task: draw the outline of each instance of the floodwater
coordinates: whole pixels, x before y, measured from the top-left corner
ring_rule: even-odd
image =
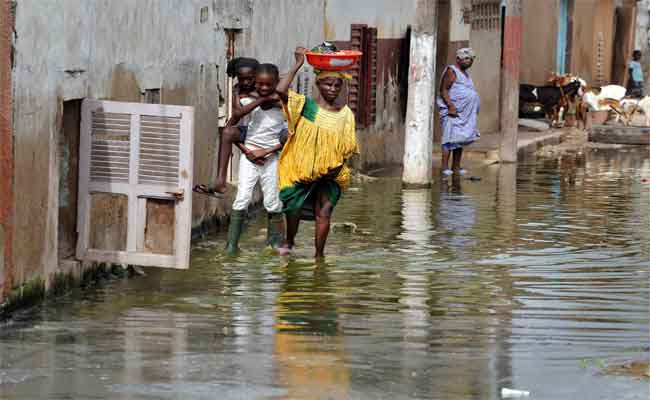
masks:
[[[356,224],[356,231],[337,230],[331,234],[326,262],[315,264],[311,256],[313,228],[308,222],[301,229],[298,255],[292,260],[273,257],[260,252],[264,238],[264,218],[260,216],[250,224],[243,240],[244,253],[238,258],[226,258],[222,252],[223,233],[194,245],[191,271],[147,270],[147,277],[108,282],[96,289],[76,293],[16,317],[0,331],[0,399],[499,399],[501,387],[531,391],[530,399],[648,399],[649,379],[605,374],[606,367],[628,361],[647,362],[650,355],[650,183],[650,157],[647,149],[615,151],[591,150],[585,154],[553,159],[530,160],[515,166],[474,167],[471,174],[483,177],[481,181],[437,182],[431,190],[402,190],[398,180],[386,179],[350,188],[335,212],[335,221]]]

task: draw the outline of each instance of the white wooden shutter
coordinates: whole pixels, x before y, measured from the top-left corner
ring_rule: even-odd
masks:
[[[189,268],[191,229],[191,206],[193,134],[193,107],[91,100],[83,101],[80,146],[77,259],[90,261],[185,269]]]

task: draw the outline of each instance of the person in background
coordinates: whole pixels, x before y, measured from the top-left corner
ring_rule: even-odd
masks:
[[[629,75],[628,86],[628,90],[627,95],[640,98],[644,96],[644,78],[642,65],[640,61],[642,57],[642,52],[639,50],[635,50],[632,56],[633,60],[629,62],[628,67]]]
[[[479,95],[468,73],[469,68],[473,65],[475,54],[471,48],[462,48],[457,51],[456,63],[447,67],[444,71],[440,87],[440,95],[436,101],[439,108],[442,130],[442,174],[448,176],[454,173],[463,175],[467,172],[461,168],[461,162],[463,147],[468,145],[479,139],[480,134],[477,128],[477,123],[480,104]],[[450,155],[453,155],[452,169],[448,167]]]

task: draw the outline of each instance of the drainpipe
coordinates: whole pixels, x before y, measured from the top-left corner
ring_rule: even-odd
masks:
[[[0,305],[5,295],[9,292],[13,284],[12,247],[13,187],[13,119],[12,78],[14,21],[13,8],[14,2],[9,0],[0,0],[0,189]]]
[[[236,31],[233,29],[226,29],[228,41],[228,47],[226,57],[227,64],[234,58],[235,48],[235,43]],[[232,100],[234,81],[233,77],[227,76],[227,83],[226,87],[227,95],[226,101],[227,107],[227,118],[230,118],[232,114]]]
[[[433,159],[433,109],[436,54],[437,0],[417,0],[416,11],[416,20],[412,28],[410,51],[410,58],[407,109],[405,129],[404,167],[402,177],[403,183],[416,186],[428,186],[432,183]]]
[[[232,102],[234,86],[234,79],[226,74],[226,115],[225,121],[227,121],[231,118],[232,114],[233,106]],[[236,30],[232,29],[226,28],[227,38],[228,43],[226,57],[226,62],[228,63],[234,58],[235,50]],[[233,170],[232,166],[229,170],[230,176],[229,181],[233,182]],[[232,154],[230,163],[232,163]]]
[[[504,0],[505,8],[504,33],[501,79],[500,121],[501,129],[499,152],[500,162],[517,162],[517,156],[519,92],[520,58],[521,51],[522,31],[521,0]]]

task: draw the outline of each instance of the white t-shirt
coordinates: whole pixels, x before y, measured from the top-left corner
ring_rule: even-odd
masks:
[[[244,98],[240,98],[240,103],[241,107],[243,107],[251,103],[256,100],[252,97],[242,97]],[[250,118],[250,114],[247,114],[240,119],[237,125],[240,126],[248,126]]]
[[[282,108],[274,107],[264,111],[261,107],[256,107],[249,115],[248,127],[245,146],[254,149],[263,149],[272,147],[280,144],[280,137],[281,131],[285,128],[286,124]]]

